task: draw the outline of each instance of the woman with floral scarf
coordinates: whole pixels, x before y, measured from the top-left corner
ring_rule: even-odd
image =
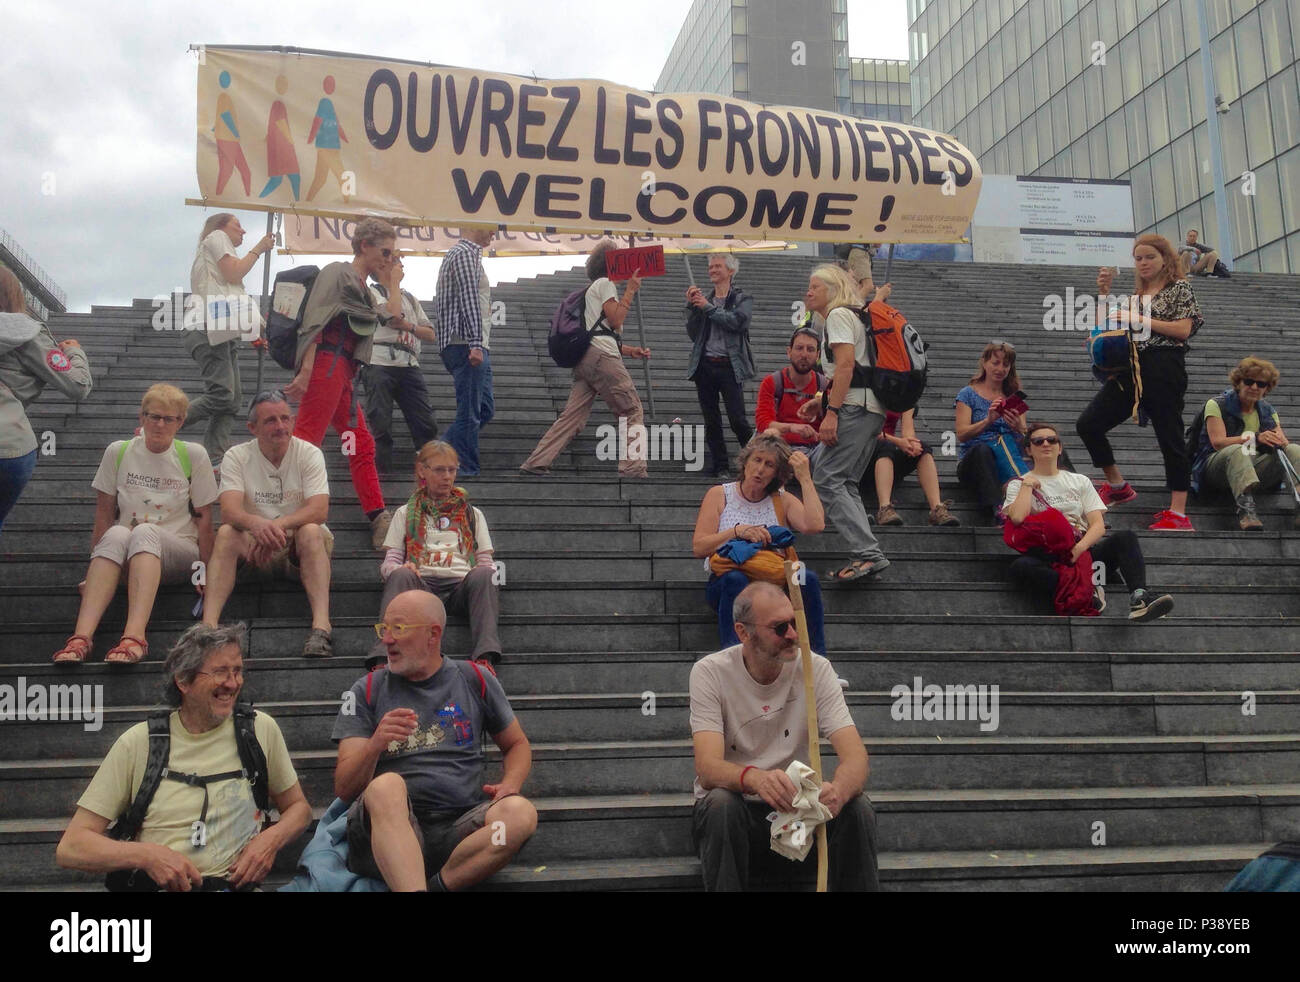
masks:
[[[381,621],[391,599],[407,590],[426,590],[439,596],[449,612],[468,616],[472,640],[471,658],[495,667],[501,652],[498,630],[499,600],[491,540],[483,514],[470,504],[465,491],[454,484],[459,463],[456,451],[445,441],[429,441],[418,451],[415,471],[417,489],[395,513],[385,541],[386,554],[379,570],[385,586],[380,608]],[[387,658],[382,641],[372,649],[370,658]]]

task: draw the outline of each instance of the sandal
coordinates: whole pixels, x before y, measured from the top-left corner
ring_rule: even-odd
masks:
[[[849,582],[863,577],[874,576],[892,564],[887,558],[875,561],[861,560],[852,562],[844,567],[829,574],[832,579],[839,582]]]
[[[301,656],[311,658],[318,658],[331,657],[333,653],[331,632],[313,628],[304,644]]]
[[[105,664],[122,665],[135,665],[147,656],[149,644],[145,639],[133,636],[123,635],[115,646],[106,653]],[[128,644],[137,647],[137,652],[133,654],[128,648]],[[124,655],[122,658],[114,659],[113,655]]]
[[[71,664],[84,662],[90,654],[92,647],[92,642],[90,638],[80,635],[72,635],[60,650],[54,653],[52,660],[57,664]],[[70,657],[61,657],[69,654]]]

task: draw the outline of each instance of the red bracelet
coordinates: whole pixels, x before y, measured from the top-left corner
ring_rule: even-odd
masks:
[[[748,770],[755,768],[755,765],[746,765],[741,772],[738,781],[741,793],[745,794],[743,784],[744,777]]]

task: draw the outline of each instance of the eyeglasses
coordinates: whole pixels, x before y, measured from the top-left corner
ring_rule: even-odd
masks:
[[[213,672],[203,671],[196,671],[195,675],[208,675],[212,677],[217,684],[225,684],[232,680],[243,682],[247,677],[243,667],[236,667],[232,668],[226,667]]]
[[[175,415],[163,415],[147,412],[141,413],[145,420],[152,424],[159,424],[172,425],[181,421],[183,417]]]
[[[1248,378],[1241,381],[1244,386],[1250,386],[1262,389],[1268,389],[1270,382]]]
[[[989,341],[987,347],[994,347],[1003,348],[1013,353],[1016,351],[1014,344],[1000,339],[994,339]]]
[[[417,628],[434,626],[434,623],[415,623],[409,624],[380,622],[373,625],[377,635],[381,640],[387,632],[391,632],[394,638],[398,639],[406,637],[410,632]]]
[[[436,467],[420,462],[419,466],[423,468],[430,473],[439,476],[455,475],[458,470],[458,465],[445,465]]]
[[[790,619],[783,621],[774,623],[766,626],[778,636],[785,636],[788,631],[792,628],[796,628],[796,619]],[[751,627],[756,625],[750,624]]]
[[[1035,446],[1050,445],[1057,445],[1060,441],[1058,437],[1054,436],[1048,437],[1030,437],[1030,443]]]

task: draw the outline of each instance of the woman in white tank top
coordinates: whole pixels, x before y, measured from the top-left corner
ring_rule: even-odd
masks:
[[[750,440],[739,457],[740,480],[712,487],[702,499],[692,542],[694,556],[706,560],[727,542],[735,538],[766,545],[772,541],[768,526],[779,524],[775,501],[779,496],[785,516],[785,526],[797,533],[816,534],[825,529],[825,514],[811,477],[808,458],[777,437],[759,435]],[[710,605],[718,614],[720,643],[725,647],[739,643],[732,616],[733,602],[750,581],[744,572],[736,570],[720,575],[711,575],[705,592]],[[801,587],[812,647],[818,654],[826,654],[822,597],[817,576],[804,565],[805,581]],[[799,481],[803,500],[781,489],[793,478]]]

